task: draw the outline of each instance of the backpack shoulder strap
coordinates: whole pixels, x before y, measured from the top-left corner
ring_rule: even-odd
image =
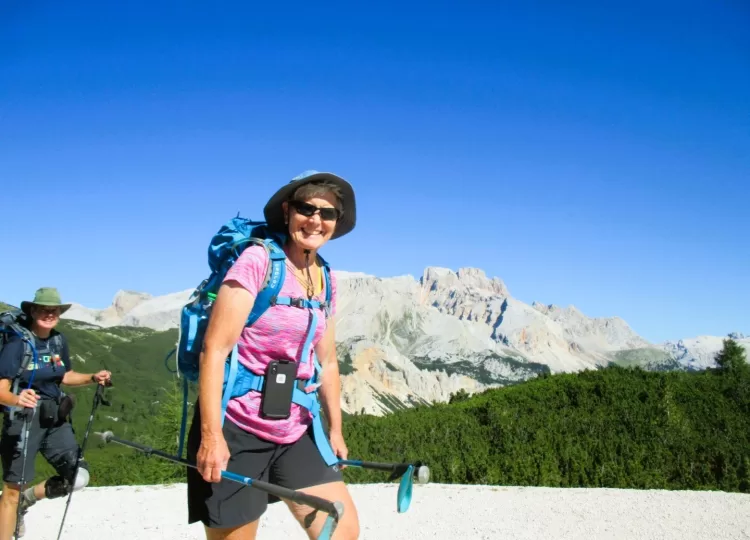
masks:
[[[262,287],[257,296],[250,314],[245,326],[250,326],[256,322],[270,306],[274,304],[284,283],[285,275],[285,262],[286,256],[283,250],[274,239],[269,238],[262,242],[269,256],[269,264],[266,270],[266,275]]]
[[[52,349],[57,352],[61,357],[62,361],[62,354],[64,349],[67,342],[65,335],[55,330],[53,330],[54,333],[51,340]]]
[[[324,309],[326,314],[326,318],[330,316],[331,302],[332,298],[331,279],[331,272],[330,267],[328,263],[322,256],[318,255],[320,259],[322,265],[322,269],[324,278],[325,288],[325,305]]]
[[[20,378],[36,354],[35,339],[33,333],[21,325],[15,322],[5,325],[23,342],[23,354],[21,362],[12,381],[11,392],[17,393],[20,382]]]
[[[24,351],[22,361],[18,369],[14,378],[14,382],[18,380],[31,361],[34,355],[32,348],[29,343],[26,339],[22,339],[23,343]]]

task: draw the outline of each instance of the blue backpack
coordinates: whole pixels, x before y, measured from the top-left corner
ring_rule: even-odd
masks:
[[[28,316],[20,310],[16,309],[0,313],[0,351],[15,336],[22,340],[24,344],[24,356],[12,381],[10,391],[15,394],[19,392],[21,376],[31,362],[32,368],[32,373],[27,388],[31,388],[37,364],[38,356],[35,344],[35,339],[33,333],[28,329],[29,323]],[[53,332],[53,342],[55,346],[62,348],[62,337],[58,332]],[[10,415],[10,419],[14,418],[15,412],[21,407],[6,407]]]
[[[330,267],[323,260],[323,270],[326,296],[324,302],[302,298],[279,297],[285,277],[285,254],[282,247],[286,239],[285,235],[271,231],[265,222],[249,220],[238,216],[225,223],[211,239],[208,249],[208,262],[211,273],[195,290],[188,302],[182,309],[177,347],[177,370],[183,377],[183,406],[178,455],[182,456],[187,420],[188,382],[198,383],[199,375],[199,358],[205,333],[211,313],[211,309],[226,274],[247,247],[251,245],[261,245],[267,250],[270,263],[267,268],[263,285],[255,300],[245,326],[250,327],[273,305],[285,305],[296,308],[313,310],[306,338],[299,361],[307,362],[317,323],[316,307],[324,309],[327,318],[330,314],[331,289],[330,284]],[[300,388],[310,385],[317,385],[321,367],[313,352],[314,372],[312,378],[299,380],[293,391],[292,401],[310,411],[313,421],[313,432],[316,444],[325,462],[330,466],[339,462],[331,448],[322,424],[317,390],[307,393]],[[225,363],[221,408],[223,425],[226,408],[231,398],[241,396],[251,391],[262,392],[264,375],[253,373],[237,360],[238,348],[236,343]]]
[[[32,388],[34,377],[39,364],[39,355],[44,353],[45,349],[38,351],[36,347],[36,342],[33,332],[29,329],[30,321],[28,316],[19,309],[12,309],[0,314],[0,351],[12,339],[16,337],[24,343],[24,351],[22,360],[12,380],[10,391],[15,394],[19,393],[22,373],[31,365],[31,373],[26,389]],[[60,332],[53,330],[48,344],[52,350],[59,351],[63,350],[65,339]],[[12,407],[6,406],[5,408],[9,413],[9,419],[13,419],[18,411],[24,407],[16,406]]]

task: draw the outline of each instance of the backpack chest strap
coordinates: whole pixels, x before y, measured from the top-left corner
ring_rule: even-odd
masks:
[[[327,310],[329,306],[327,301],[309,300],[305,298],[281,297],[275,296],[271,298],[271,305],[283,305],[305,309],[318,309]]]
[[[265,381],[265,376],[256,374],[252,372],[243,366],[239,366],[234,386],[229,393],[232,397],[236,397],[244,395],[251,391],[258,392],[262,392]],[[292,402],[310,411],[313,416],[318,416],[321,407],[318,399],[316,390],[309,393],[304,391],[298,384],[293,387]],[[296,379],[298,381],[307,383],[309,379]]]

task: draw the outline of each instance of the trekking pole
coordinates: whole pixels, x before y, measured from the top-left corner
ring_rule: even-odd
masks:
[[[413,486],[415,479],[418,484],[425,484],[429,482],[430,476],[430,471],[428,466],[424,465],[420,462],[410,463],[382,463],[348,459],[346,460],[339,460],[339,464],[349,466],[359,467],[390,472],[389,481],[401,478],[397,495],[397,511],[402,514],[409,509],[412,497],[413,490]]]
[[[28,441],[30,434],[31,425],[36,409],[34,408],[31,413],[32,419],[28,419],[28,412],[24,410],[24,430],[23,453],[21,477],[19,487],[19,494],[16,515],[16,522],[14,532],[14,538],[19,539],[19,532],[21,517],[21,497],[23,496],[22,491],[25,487],[25,472],[27,460],[28,446]]]
[[[71,490],[68,497],[58,533],[57,540],[61,538],[68,509],[70,505],[74,490],[73,490],[81,462],[82,462],[87,441],[96,411],[100,403],[109,407],[110,403],[103,396],[105,385],[98,384],[94,395],[92,408],[85,433],[83,438],[82,445],[79,447],[77,460],[72,482]],[[106,385],[111,387],[111,381]]]
[[[28,449],[28,441],[30,434],[31,426],[36,410],[35,406],[31,411],[31,419],[28,418],[28,411],[24,409],[24,430],[23,449],[22,468],[19,489],[19,494],[16,515],[16,520],[14,536],[17,540],[19,538],[21,514],[21,503],[22,491],[25,487],[25,477]],[[34,341],[21,337],[26,342],[27,342],[32,352],[32,372],[28,384],[27,389],[31,389],[37,366],[38,356]]]
[[[332,502],[325,499],[247,477],[228,471],[221,471],[221,476],[228,480],[254,487],[279,498],[293,501],[307,505],[318,511],[323,511],[329,515],[317,540],[330,540],[337,525],[344,513],[344,505],[339,501]],[[153,455],[175,463],[184,465],[197,470],[197,465],[184,458],[173,456],[148,446],[115,437],[112,431],[101,433],[97,432],[102,438],[105,443],[113,442],[131,447],[148,455]]]
[[[430,471],[428,466],[424,465],[420,462],[411,463],[385,463],[356,460],[339,460],[339,464],[384,471],[394,473],[392,479],[399,478],[407,471],[409,466],[413,466],[415,480],[419,484],[425,484],[429,482],[430,476]]]

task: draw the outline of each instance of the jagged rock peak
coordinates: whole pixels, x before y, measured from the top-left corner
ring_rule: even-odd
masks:
[[[153,298],[152,294],[126,290],[120,290],[115,294],[112,305],[117,316],[122,317],[129,313],[133,309],[144,302]]]
[[[461,287],[463,288],[485,290],[503,296],[509,296],[508,289],[502,280],[496,277],[489,279],[486,274],[482,269],[470,267],[463,267],[455,271],[447,268],[430,266],[426,268],[420,281],[423,287],[430,286],[434,289],[442,288],[447,289]]]
[[[582,316],[583,314],[573,306],[571,306],[564,308],[555,304],[544,304],[534,301],[531,306],[542,314],[547,315],[553,318],[558,318],[570,315]]]
[[[558,307],[553,304],[543,304],[534,300],[531,305],[532,307],[541,313],[546,314],[554,310]]]
[[[432,267],[426,267],[423,273],[422,281],[436,281],[444,278],[448,278],[457,274],[454,271],[448,268],[438,267],[430,266]]]

